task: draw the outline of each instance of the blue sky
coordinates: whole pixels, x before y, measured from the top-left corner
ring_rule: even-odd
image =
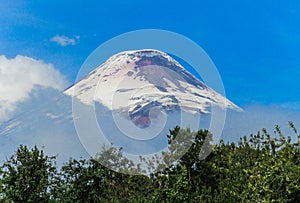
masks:
[[[61,113],[72,107],[57,101],[56,97],[61,95],[60,91],[72,84],[76,79],[77,74],[85,60],[98,46],[114,37],[127,32],[143,29],[159,29],[171,31],[187,37],[203,48],[215,64],[223,81],[227,98],[245,110],[241,112],[227,111],[226,120],[221,139],[236,141],[242,136],[255,133],[265,127],[271,133],[275,124],[279,124],[284,133],[292,133],[287,124],[291,119],[299,129],[300,119],[300,1],[293,0],[287,1],[231,0],[205,0],[184,1],[142,0],[112,1],[89,0],[84,1],[64,0],[59,1],[47,0],[0,0],[0,149],[2,158],[13,151],[21,143],[45,146],[50,154],[60,154],[67,159],[83,149],[76,135],[73,122],[57,123],[55,118],[60,119]],[[50,88],[35,89],[36,85]],[[43,110],[45,100],[48,106]],[[7,130],[10,136],[4,136]],[[19,123],[16,118],[24,123]]]
[[[125,1],[54,1],[50,0],[36,1],[15,0],[1,1],[0,12],[0,54],[10,59],[20,55],[25,56],[53,64],[54,68],[59,70],[68,80],[69,84],[73,82],[81,65],[89,54],[102,43],[122,33],[140,29],[163,29],[179,33],[198,43],[208,54],[214,62],[222,77],[228,98],[240,106],[244,106],[256,103],[268,105],[277,104],[294,108],[299,108],[300,94],[299,88],[300,68],[300,1],[255,1],[251,0],[239,1],[160,1],[156,0],[142,1],[131,0]],[[64,35],[66,39],[61,39]]]

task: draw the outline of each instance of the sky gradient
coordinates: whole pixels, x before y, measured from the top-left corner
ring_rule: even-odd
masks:
[[[292,135],[295,140],[295,135],[288,126],[288,121],[292,121],[300,129],[300,93],[299,89],[300,69],[300,1],[293,0],[287,1],[232,0],[222,1],[211,0],[177,1],[149,0],[105,1],[93,0],[79,1],[63,0],[59,1],[47,0],[0,0],[0,163],[13,153],[20,143],[30,146],[36,145],[44,148],[49,155],[58,155],[61,163],[68,161],[70,157],[76,158],[87,156],[87,151],[83,147],[73,120],[75,118],[71,98],[61,92],[74,83],[83,63],[98,46],[115,37],[131,31],[146,29],[166,30],[185,36],[203,48],[213,61],[223,81],[227,98],[244,110],[243,112],[227,111],[223,131],[216,135],[227,141],[238,141],[241,136],[248,136],[264,128],[273,135],[275,125],[278,124],[285,135]],[[82,130],[92,136],[89,120],[83,119],[88,125]],[[222,117],[216,122],[221,125]],[[198,67],[193,68],[197,70],[204,70]],[[91,144],[97,143],[92,140]]]
[[[13,0],[11,1],[1,1],[0,12],[0,54],[9,59],[13,59],[18,55],[26,56],[38,60],[42,60],[47,64],[53,64],[54,68],[59,70],[70,84],[75,80],[77,72],[82,64],[91,52],[100,45],[111,38],[123,33],[140,29],[161,29],[176,32],[190,38],[203,48],[212,59],[219,71],[224,83],[226,95],[229,99],[242,107],[256,103],[265,105],[276,104],[290,108],[299,109],[300,93],[299,88],[300,68],[300,3],[296,1],[235,1],[137,1],[65,1],[56,2],[48,0],[38,1]]]

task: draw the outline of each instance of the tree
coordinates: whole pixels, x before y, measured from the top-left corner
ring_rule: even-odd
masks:
[[[25,146],[20,146],[17,150],[15,154],[2,165],[0,169],[1,178],[0,182],[1,188],[1,192],[3,196],[3,201],[12,202],[49,202],[54,201],[55,197],[50,193],[56,184],[56,167],[53,166],[55,157],[49,157],[45,155],[43,151],[40,151],[36,146],[30,150]]]
[[[78,160],[72,159],[62,167],[61,176],[62,184],[61,182],[60,199],[63,202],[101,202],[106,196],[108,182],[111,177],[110,171],[98,162],[92,159],[87,161],[88,160]]]
[[[213,146],[211,144],[212,136],[206,129],[193,132],[189,129],[173,128],[168,136],[169,142],[169,150],[156,159],[144,160],[151,170],[161,164],[160,170],[143,175],[134,175],[143,172],[142,167],[127,159],[123,154],[122,150],[111,147],[104,148],[94,159],[84,160],[78,160],[72,159],[64,165],[59,173],[54,166],[54,157],[49,157],[35,147],[31,150],[21,145],[14,155],[0,167],[0,202],[292,202],[299,202],[300,194],[300,151],[299,134],[297,142],[292,142],[291,137],[283,135],[278,125],[275,129],[275,136],[271,136],[265,129],[249,137],[241,138],[238,143],[227,143],[223,141]],[[297,129],[290,123],[292,129],[297,135]]]

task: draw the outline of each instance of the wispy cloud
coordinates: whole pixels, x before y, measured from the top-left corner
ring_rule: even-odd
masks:
[[[283,108],[292,109],[296,111],[299,111],[300,113],[300,102],[288,102],[286,103],[285,103],[281,105]]]
[[[236,141],[240,137],[244,136],[248,136],[252,133],[254,134],[261,130],[262,128],[266,128],[271,134],[274,130],[275,125],[280,125],[282,132],[286,135],[292,135],[295,139],[295,135],[290,128],[289,129],[288,121],[293,121],[296,127],[300,128],[300,116],[299,112],[294,108],[289,107],[276,104],[270,105],[264,105],[254,104],[244,107],[244,112],[237,112],[231,111],[227,112],[226,122],[225,127],[223,133],[223,139],[227,140]]]
[[[36,60],[32,58],[24,56],[19,55],[14,58],[10,59],[6,58],[6,56],[2,55],[0,57],[0,121],[3,120],[8,119],[11,114],[14,110],[16,104],[25,100],[33,89],[35,85],[39,85],[45,87],[51,87],[55,89],[61,89],[66,88],[67,82],[64,76],[62,76],[60,72],[54,68],[52,64],[48,64],[40,60]]]
[[[80,39],[80,36],[76,36],[73,38],[68,37],[64,35],[56,35],[49,40],[53,42],[54,42],[60,45],[60,46],[64,46],[62,47],[69,45],[75,45],[77,44],[79,39]]]

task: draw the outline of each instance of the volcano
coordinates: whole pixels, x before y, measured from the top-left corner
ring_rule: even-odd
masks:
[[[152,108],[157,108],[162,112],[167,113],[179,110],[194,114],[199,113],[208,114],[211,105],[217,106],[223,109],[229,109],[240,110],[240,108],[195,77],[175,60],[167,54],[157,50],[136,50],[122,52],[111,57],[104,63],[99,66],[91,72],[84,78],[63,92],[78,99],[83,103],[87,105],[93,105],[96,101],[110,110],[121,113],[125,118],[129,119],[137,126],[141,128],[145,128],[151,125],[150,113]]]
[[[37,145],[43,148],[49,154],[58,155],[58,162],[62,163],[68,161],[70,157],[76,158],[94,156],[100,151],[102,146],[112,144],[123,149],[127,153],[135,156],[151,154],[164,150],[168,145],[166,134],[177,125],[183,128],[189,127],[193,130],[201,129],[208,129],[211,120],[209,116],[213,114],[212,105],[224,110],[229,109],[240,112],[240,108],[195,77],[170,56],[159,50],[143,50],[127,51],[116,54],[94,69],[85,77],[63,92],[49,88],[37,87],[31,94],[30,98],[24,102],[19,104],[20,111],[11,119],[0,124],[0,160],[4,160],[21,144],[31,146]]]

